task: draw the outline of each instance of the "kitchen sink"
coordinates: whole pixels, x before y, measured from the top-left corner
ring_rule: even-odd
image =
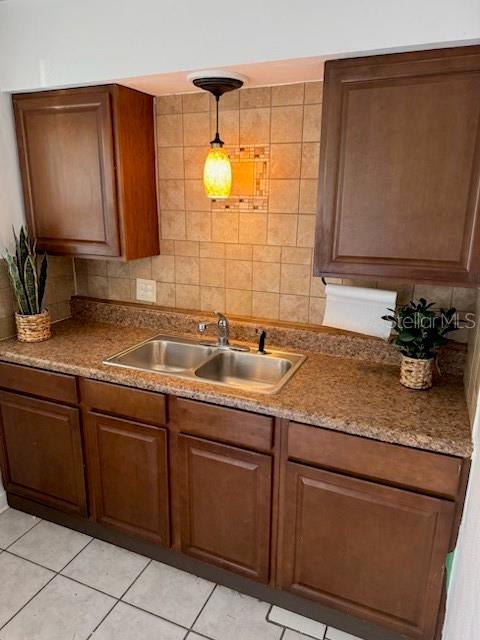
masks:
[[[278,357],[272,358],[261,354],[243,353],[232,351],[223,351],[207,361],[196,370],[197,377],[228,385],[239,386],[245,386],[252,389],[259,390],[264,387],[269,388],[279,383],[292,367],[292,362],[286,358]]]
[[[112,364],[136,369],[169,373],[176,373],[196,368],[203,363],[212,354],[212,348],[178,339],[167,339],[162,337],[153,339],[134,347],[111,358],[107,359],[106,364]]]
[[[228,387],[263,393],[277,393],[307,358],[303,355],[294,353],[269,350],[262,355],[253,349],[241,352],[232,347],[220,347],[216,345],[204,345],[196,340],[160,335],[104,360],[104,364],[162,374],[169,374],[182,378],[213,383]]]

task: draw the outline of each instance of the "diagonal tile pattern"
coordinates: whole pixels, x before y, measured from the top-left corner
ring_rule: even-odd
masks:
[[[362,640],[355,637],[224,587],[118,547],[12,509],[0,514],[0,640],[147,640],[312,640]]]
[[[14,509],[8,509],[0,514],[0,548],[5,549],[19,538],[24,535],[27,531],[40,522],[38,518]]]
[[[90,542],[92,538],[83,534],[46,521],[42,521],[28,532],[9,548],[10,552],[55,571],[60,571],[68,563]]]
[[[151,614],[121,602],[119,602],[91,636],[92,640],[182,640],[185,636],[185,629]]]
[[[188,628],[192,625],[214,588],[214,584],[208,581],[177,569],[154,561],[149,565],[145,571],[124,596],[123,600]]]
[[[99,540],[95,540],[86,547],[63,569],[62,574],[117,598],[121,597],[149,562],[149,559],[137,554]]]

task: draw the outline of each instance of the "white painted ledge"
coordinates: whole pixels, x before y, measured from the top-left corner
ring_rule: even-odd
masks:
[[[0,477],[0,514],[8,508],[7,499],[6,493],[3,486],[1,476]]]

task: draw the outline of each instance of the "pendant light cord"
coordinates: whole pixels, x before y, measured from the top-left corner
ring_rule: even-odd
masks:
[[[219,138],[219,104],[220,96],[218,95],[215,96],[216,102],[216,138]]]
[[[216,131],[215,138],[211,141],[211,145],[222,147],[223,146],[223,142],[220,137],[219,134],[219,105],[220,95],[216,94],[213,95],[215,95],[216,105]]]

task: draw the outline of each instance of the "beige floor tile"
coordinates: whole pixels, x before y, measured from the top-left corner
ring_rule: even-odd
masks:
[[[166,621],[151,614],[140,610],[125,603],[119,602],[100,625],[96,631],[92,634],[92,640],[183,640],[185,633],[185,629]]]
[[[2,553],[0,556],[0,628],[31,599],[55,574],[51,571],[8,553]]]
[[[13,553],[55,571],[60,571],[69,562],[91,541],[91,537],[47,521],[42,521],[11,546],[9,550]]]
[[[266,621],[266,615],[271,605],[227,588],[218,586],[214,592],[194,625],[194,630],[199,632],[215,640],[273,640],[279,640],[283,629]]]
[[[2,640],[86,640],[97,625],[113,606],[116,601],[112,598],[61,576],[57,576],[16,615],[2,630],[0,636]]]
[[[327,627],[326,637],[325,635],[326,640],[363,640],[358,637],[336,629],[332,627]]]
[[[190,574],[157,562],[152,562],[123,598],[127,602],[179,624],[187,627],[191,626],[213,590],[214,584],[208,581]]]
[[[0,514],[0,547],[5,549],[34,526],[40,522],[40,519],[36,517],[11,508],[10,508]]]
[[[62,574],[115,597],[120,598],[149,562],[148,558],[99,540],[93,540],[62,572]]]
[[[273,606],[268,615],[268,620],[288,628],[298,633],[291,635],[290,633],[291,640],[304,638],[301,634],[305,634],[312,638],[323,640],[326,629],[326,625],[279,607]]]

